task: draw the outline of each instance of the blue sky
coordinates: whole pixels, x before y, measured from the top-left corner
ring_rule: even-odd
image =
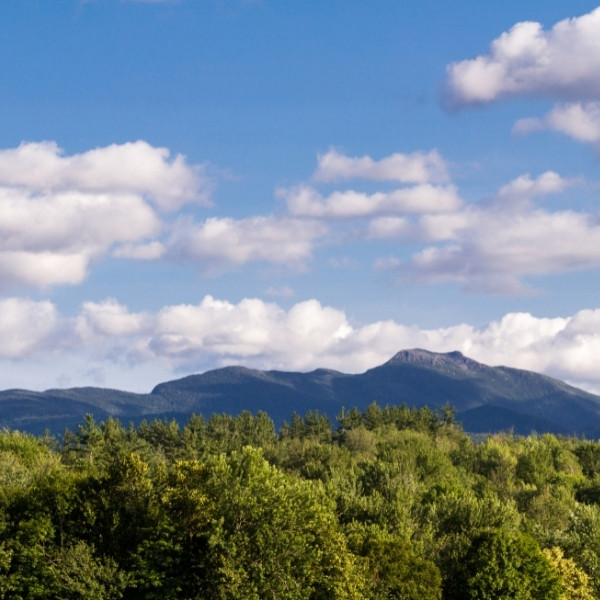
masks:
[[[381,363],[401,349],[459,350],[477,360],[539,371],[600,392],[600,293],[600,9],[595,2],[414,2],[222,0],[26,0],[3,3],[0,18],[0,389],[97,385],[145,392],[161,381],[229,364],[296,370],[327,367],[356,373]]]

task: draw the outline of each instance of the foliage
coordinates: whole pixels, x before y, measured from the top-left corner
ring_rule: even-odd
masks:
[[[158,420],[124,428],[115,418],[97,424],[90,416],[74,431],[66,431],[61,441],[6,430],[0,431],[0,599],[66,599],[255,600],[266,598],[291,600],[370,599],[439,600],[504,598],[586,600],[600,597],[600,445],[594,441],[550,435],[522,437],[507,433],[475,441],[462,431],[449,405],[438,411],[372,404],[364,411],[342,410],[335,425],[317,411],[292,416],[277,433],[268,414],[192,416],[182,428],[174,421]]]
[[[544,549],[544,554],[560,578],[561,595],[561,599],[566,600],[593,600],[594,598],[590,584],[590,577],[580,568],[576,564],[572,559],[565,558],[562,550],[558,547]]]
[[[541,551],[535,540],[521,534],[511,535],[501,531],[491,531],[482,533],[474,539],[461,565],[457,567],[460,585],[451,598],[467,598],[471,600],[494,600],[500,598],[514,598],[518,600],[558,600],[561,594],[558,575],[548,559]]]

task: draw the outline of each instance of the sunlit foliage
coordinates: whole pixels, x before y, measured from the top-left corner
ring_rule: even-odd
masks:
[[[439,411],[373,404],[364,411],[342,410],[335,424],[318,412],[291,416],[278,432],[267,414],[192,416],[184,426],[165,419],[126,427],[113,418],[99,424],[90,418],[58,440],[5,430],[0,432],[0,599],[105,599],[302,600],[369,599],[438,600],[503,598],[585,600],[600,598],[600,443],[551,435],[519,437],[508,432],[473,441],[462,429],[448,406]]]

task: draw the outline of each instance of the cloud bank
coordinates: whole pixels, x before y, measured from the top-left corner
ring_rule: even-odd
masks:
[[[579,178],[565,178],[551,170],[535,176],[523,173],[500,188],[494,197],[467,204],[452,183],[414,183],[419,180],[436,179],[423,167],[431,161],[439,168],[448,164],[438,152],[390,155],[377,161],[365,156],[356,159],[332,150],[318,157],[318,167],[312,183],[277,190],[278,197],[285,202],[287,210],[296,220],[310,219],[312,223],[326,223],[333,239],[359,239],[364,243],[385,240],[391,244],[392,253],[374,260],[373,267],[379,271],[393,271],[395,280],[422,285],[454,281],[466,291],[490,294],[520,295],[534,293],[528,282],[529,278],[578,270],[600,268],[600,222],[595,214],[581,211],[549,209],[544,206],[547,196],[557,196],[586,182]],[[341,189],[322,194],[314,184],[320,180],[330,184],[339,180],[365,179],[375,186],[402,178],[413,183],[400,188],[371,192]],[[327,243],[324,236],[317,235],[321,244]],[[408,257],[404,248],[412,247]],[[394,255],[395,247],[401,256]]]
[[[110,146],[68,156],[53,143],[25,143],[17,148],[0,151],[0,281],[4,291],[17,287],[45,288],[58,285],[77,285],[84,280],[92,264],[110,257],[123,259],[193,264],[200,274],[212,274],[254,263],[272,264],[303,273],[321,248],[339,246],[351,240],[369,244],[383,239],[392,244],[392,255],[376,261],[374,267],[395,271],[403,280],[425,285],[451,280],[467,290],[487,293],[528,294],[527,277],[600,267],[600,224],[593,213],[546,209],[538,202],[550,194],[559,194],[581,182],[549,171],[534,177],[525,173],[501,188],[492,203],[466,204],[449,178],[446,160],[436,151],[395,154],[375,160],[368,156],[351,157],[334,150],[318,157],[317,171],[311,182],[275,191],[287,209],[281,214],[256,215],[237,219],[220,215],[200,219],[180,209],[188,204],[208,205],[213,184],[201,166],[189,165],[181,155],[171,158],[168,150],[140,142]],[[317,186],[320,179],[328,186],[351,179],[363,179],[371,190],[335,189],[324,195]],[[411,256],[393,257],[393,249],[412,246]]]

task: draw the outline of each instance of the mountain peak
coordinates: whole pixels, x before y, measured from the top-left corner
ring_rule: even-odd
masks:
[[[465,356],[459,351],[453,351],[445,353],[438,353],[419,348],[400,351],[384,364],[385,367],[394,366],[409,365],[415,367],[429,368],[441,372],[449,374],[453,373],[457,375],[460,373],[474,375],[478,374],[482,371],[491,368]]]
[[[410,363],[413,364],[418,363],[437,366],[450,361],[455,362],[467,362],[465,361],[476,362],[466,358],[460,351],[454,351],[446,353],[438,353],[419,348],[403,350],[395,354],[386,364],[390,365]]]

